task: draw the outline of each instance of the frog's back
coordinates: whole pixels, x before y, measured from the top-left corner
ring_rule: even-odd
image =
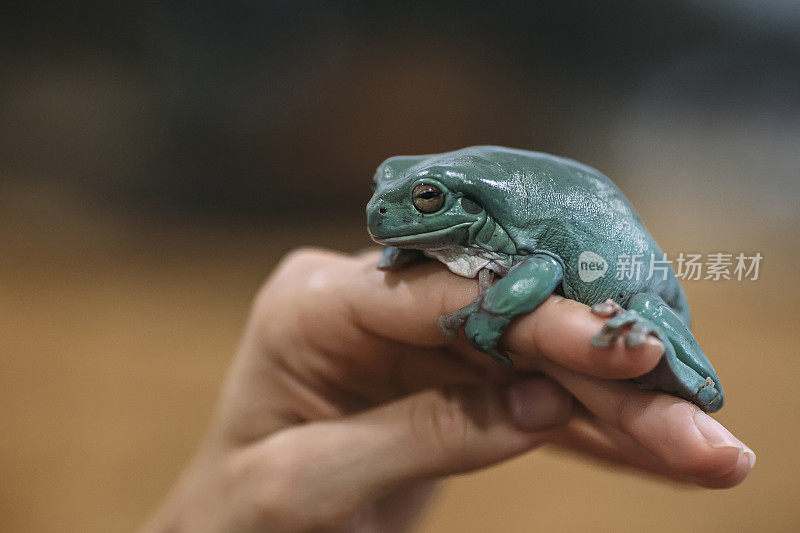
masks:
[[[651,261],[663,260],[663,255],[634,208],[612,181],[597,170],[573,160],[543,153],[492,146],[477,146],[447,154],[451,164],[458,166],[466,162],[475,171],[467,181],[483,182],[473,185],[477,195],[481,184],[483,206],[514,240],[521,255],[544,252],[554,256],[562,263],[565,273],[562,292],[567,297],[592,305],[610,298],[624,306],[634,294],[645,292],[658,294],[688,321],[688,307],[685,295],[670,266],[656,262],[651,275]],[[604,274],[598,277],[598,268]]]

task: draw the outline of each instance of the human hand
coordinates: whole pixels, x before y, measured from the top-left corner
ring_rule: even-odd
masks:
[[[222,393],[219,408],[202,447],[146,531],[287,531],[310,530],[401,531],[410,527],[421,510],[436,479],[494,464],[549,441],[618,465],[669,479],[711,487],[730,487],[744,480],[756,456],[717,422],[688,402],[657,392],[641,390],[627,379],[651,371],[664,349],[655,338],[632,350],[620,342],[610,348],[593,348],[589,341],[603,324],[585,305],[553,295],[532,314],[515,319],[503,338],[517,366],[506,370],[470,347],[463,338],[453,341],[440,336],[436,318],[466,305],[477,296],[477,282],[449,274],[439,263],[427,262],[391,274],[376,270],[377,252],[355,257],[320,251],[298,251],[286,258],[260,291]]]

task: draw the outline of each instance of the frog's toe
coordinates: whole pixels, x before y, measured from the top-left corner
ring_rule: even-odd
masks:
[[[614,343],[619,334],[618,330],[604,325],[600,331],[596,334],[595,334],[591,340],[591,345],[595,347],[609,347]]]
[[[488,354],[496,361],[507,366],[511,366],[511,359],[499,347],[500,342],[504,329],[510,323],[510,318],[500,315],[496,315],[486,312],[478,311],[470,315],[467,320],[464,327],[467,339],[474,348]]]
[[[626,347],[630,348],[634,348],[644,343],[645,343],[648,334],[653,332],[652,329],[645,324],[638,323],[634,323],[625,338]]]
[[[629,324],[636,321],[639,316],[629,311],[624,311],[615,315],[605,323],[599,332],[591,339],[591,344],[596,347],[610,347],[622,333],[624,328]]]
[[[439,317],[437,323],[439,331],[445,338],[452,339],[457,339],[459,330],[465,321],[467,319],[456,316],[450,315],[443,315]]]
[[[704,382],[694,393],[689,400],[696,404],[704,411],[711,412],[718,410],[721,406],[722,392],[711,377],[707,377]]]
[[[592,338],[591,344],[596,347],[608,347],[612,345],[620,335],[624,334],[626,347],[630,348],[634,348],[644,343],[649,334],[659,335],[654,324],[637,313],[630,310],[626,310],[616,314],[604,324],[600,331]],[[600,305],[607,305],[609,301]]]
[[[467,306],[447,315],[443,315],[438,318],[437,323],[439,331],[445,338],[452,339],[456,339],[460,329],[465,323],[471,314],[477,311],[479,307],[479,299]]]
[[[625,310],[613,300],[607,299],[605,302],[599,303],[591,307],[591,312],[599,316],[608,318],[613,317],[623,312]]]

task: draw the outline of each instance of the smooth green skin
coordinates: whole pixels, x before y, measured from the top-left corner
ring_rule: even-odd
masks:
[[[709,413],[720,409],[725,398],[716,372],[689,331],[689,311],[686,297],[670,267],[665,280],[659,270],[648,280],[651,253],[658,261],[663,255],[631,204],[611,181],[598,171],[573,160],[535,152],[492,146],[478,146],[441,154],[393,157],[380,164],[375,176],[375,192],[367,207],[368,229],[374,240],[387,246],[378,268],[396,269],[426,253],[445,262],[457,274],[474,277],[487,268],[503,277],[491,286],[482,284],[481,294],[472,304],[440,320],[440,327],[445,335],[455,335],[462,324],[469,343],[504,364],[511,361],[499,346],[503,331],[513,317],[533,311],[553,292],[594,307],[611,299],[625,310],[611,317],[592,342],[597,346],[608,346],[623,334],[629,347],[642,343],[648,333],[656,336],[665,344],[665,353],[655,370],[635,380],[643,387],[662,390],[690,400]],[[412,204],[411,189],[421,183],[436,185],[445,195],[444,205],[435,213],[421,213]],[[581,280],[578,257],[587,250],[607,261],[606,274],[595,280]],[[642,275],[637,279],[616,279],[614,270],[619,256],[642,255]],[[473,256],[474,264],[464,259]]]

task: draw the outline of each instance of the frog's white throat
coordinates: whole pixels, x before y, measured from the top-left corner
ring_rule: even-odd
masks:
[[[450,271],[458,275],[470,278],[475,278],[480,270],[488,268],[500,275],[505,275],[511,266],[512,260],[510,256],[478,248],[467,247],[458,245],[452,245],[436,248],[427,248],[423,250],[424,255],[438,260],[446,265]]]

